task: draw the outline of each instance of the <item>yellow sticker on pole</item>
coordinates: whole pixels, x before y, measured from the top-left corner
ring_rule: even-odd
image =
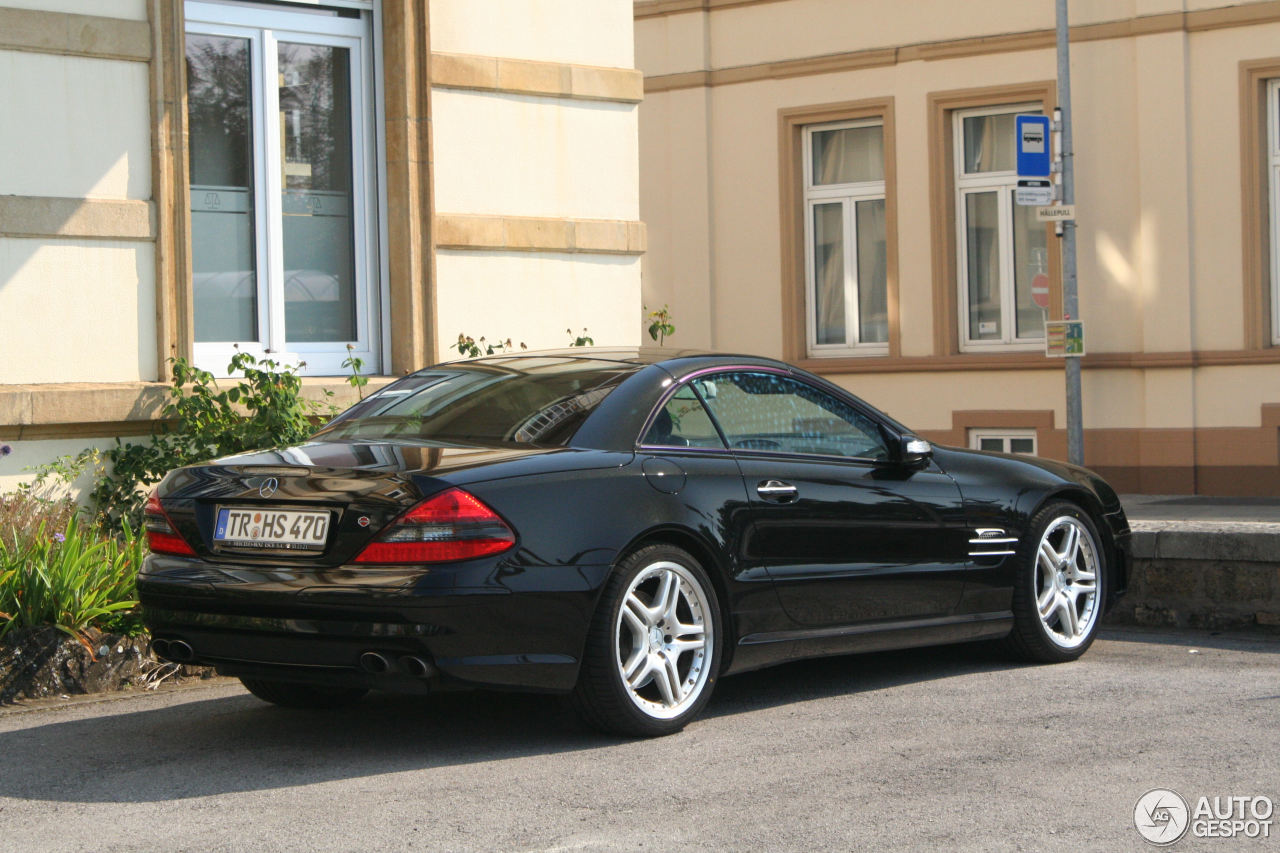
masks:
[[[1082,321],[1050,321],[1045,324],[1046,342],[1046,357],[1080,357],[1085,355],[1083,325]]]

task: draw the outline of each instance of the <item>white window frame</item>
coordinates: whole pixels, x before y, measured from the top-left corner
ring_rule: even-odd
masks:
[[[981,444],[983,440],[997,439],[1002,441],[1002,453],[1015,453],[1011,448],[1011,439],[1029,439],[1033,442],[1030,454],[1017,454],[1038,456],[1038,443],[1035,429],[999,428],[970,428],[969,433],[969,448],[977,450],[982,450]]]
[[[367,3],[340,0],[299,4],[297,12],[281,6],[256,6],[189,0],[185,3],[186,33],[249,39],[254,151],[255,256],[258,290],[258,341],[193,342],[193,363],[222,377],[230,359],[236,350],[294,366],[304,362],[303,375],[344,375],[343,361],[352,356],[363,359],[365,373],[377,373],[384,358],[383,333],[385,295],[382,287],[379,216],[383,196],[379,183],[382,167],[378,134],[374,62],[374,16],[365,14],[358,18],[305,14],[307,6],[368,9]],[[278,77],[278,41],[341,47],[350,51],[353,260],[355,295],[355,340],[309,343],[285,341],[284,263],[281,186],[279,123],[270,119],[278,114],[278,87],[264,85]]]
[[[1268,80],[1266,89],[1267,105],[1266,113],[1267,127],[1267,162],[1269,181],[1270,290],[1270,337],[1272,346],[1280,346],[1280,103],[1280,78]]]
[[[817,132],[868,127],[885,127],[883,118],[871,118],[810,125],[805,126],[802,134],[804,193],[806,352],[809,357],[883,356],[889,355],[889,342],[863,342],[858,339],[860,333],[856,206],[857,202],[886,200],[886,180],[816,185],[813,180],[813,134]],[[814,240],[814,210],[817,205],[839,202],[842,206],[845,322],[846,338],[843,344],[818,344],[816,322],[816,264]],[[889,225],[886,221],[886,240]]]
[[[1017,187],[1017,170],[965,174],[964,119],[989,115],[1043,112],[1042,104],[1024,103],[958,110],[952,116],[955,188],[958,312],[959,339],[961,352],[1022,351],[1044,350],[1044,334],[1034,337],[1017,337],[1016,306],[1016,280],[1013,252],[1013,194]],[[997,192],[999,228],[998,240],[1002,249],[999,266],[1001,313],[1001,338],[997,340],[972,340],[969,335],[968,241],[966,197],[972,193]]]

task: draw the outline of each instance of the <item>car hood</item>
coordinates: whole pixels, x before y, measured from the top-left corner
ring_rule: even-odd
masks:
[[[989,477],[1005,481],[1021,480],[1046,486],[1073,484],[1084,488],[1095,495],[1105,512],[1113,512],[1121,508],[1120,500],[1114,490],[1101,476],[1084,467],[1046,458],[934,445],[934,457],[939,466],[961,482],[962,492],[964,481],[981,481]]]

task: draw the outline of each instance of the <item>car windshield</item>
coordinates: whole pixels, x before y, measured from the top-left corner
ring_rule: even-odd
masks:
[[[412,439],[454,444],[529,444],[565,447],[587,416],[620,382],[638,369],[639,365],[583,358],[558,357],[554,358],[513,358],[444,365],[409,376],[362,401],[329,423],[316,435],[334,439]]]

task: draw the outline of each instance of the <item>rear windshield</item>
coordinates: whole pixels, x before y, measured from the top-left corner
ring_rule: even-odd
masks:
[[[639,365],[578,358],[514,358],[444,365],[407,377],[362,401],[330,423],[317,434],[328,438],[377,440],[403,438],[454,444],[527,444],[565,447],[589,414],[625,378],[639,369]]]

